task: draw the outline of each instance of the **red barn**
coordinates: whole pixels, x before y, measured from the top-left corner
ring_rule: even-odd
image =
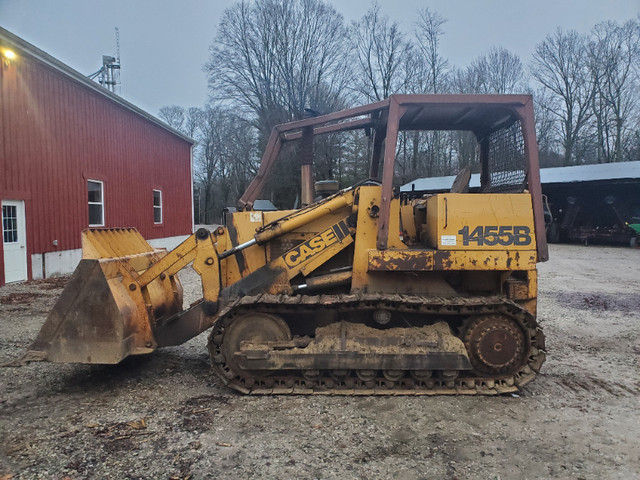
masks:
[[[42,51],[0,27],[0,199],[2,207],[2,241],[0,245],[0,284],[71,272],[81,258],[81,231],[89,227],[135,227],[155,246],[173,247],[193,231],[191,166],[192,140]]]

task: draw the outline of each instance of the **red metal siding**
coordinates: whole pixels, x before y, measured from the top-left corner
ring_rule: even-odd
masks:
[[[191,232],[191,192],[190,143],[49,67],[27,57],[21,56],[7,65],[0,65],[0,199],[25,199],[28,256],[29,262],[31,254],[80,248],[80,231],[88,227],[87,179],[104,181],[105,223],[107,227],[135,227],[148,239],[185,235]],[[153,225],[153,189],[163,190],[163,225]],[[4,271],[0,267],[0,284]],[[0,243],[0,263],[3,258]]]

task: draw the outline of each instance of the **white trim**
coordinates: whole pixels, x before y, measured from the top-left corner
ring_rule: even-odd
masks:
[[[153,217],[154,223],[155,225],[159,225],[163,224],[163,207],[162,190],[157,189],[153,189]],[[159,207],[160,211],[160,221],[158,222],[155,221],[155,212],[157,207]],[[158,192],[160,195],[160,205],[156,207],[155,200],[155,192]]]
[[[195,208],[194,199],[194,188],[193,165],[193,155],[194,147],[193,143],[190,147],[190,175],[191,197],[191,212],[192,224],[191,233],[195,232],[195,217],[194,206]]]
[[[0,207],[15,207],[15,218],[17,225],[17,241],[4,243],[4,221],[0,226],[0,240],[3,244],[3,260],[2,265],[4,269],[4,283],[28,281],[27,243],[26,228],[26,203],[24,199],[16,200],[2,199],[0,202]],[[5,218],[1,209],[0,209],[0,222]],[[8,278],[10,273],[15,276]]]
[[[89,217],[88,222],[89,227],[105,227],[105,201],[104,182],[99,180],[87,179],[87,195],[89,192],[89,182],[100,183],[101,202],[93,202],[89,201],[87,196],[88,205],[101,205],[101,223],[97,224],[92,224]]]

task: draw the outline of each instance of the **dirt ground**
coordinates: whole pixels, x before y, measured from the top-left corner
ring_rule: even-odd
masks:
[[[118,366],[92,366],[37,363],[19,368],[0,368],[0,479],[165,478],[323,478],[411,479],[418,478],[496,479],[539,478],[626,479],[640,477],[640,392],[638,359],[640,355],[640,249],[554,245],[551,249],[552,260],[540,266],[539,318],[547,337],[548,356],[541,375],[518,396],[486,397],[246,397],[225,388],[209,369],[205,334],[180,347],[169,348],[146,357],[131,359]],[[59,293],[65,278],[0,287],[0,364],[20,355],[35,337]],[[191,270],[182,275],[187,303],[198,298],[199,282]]]

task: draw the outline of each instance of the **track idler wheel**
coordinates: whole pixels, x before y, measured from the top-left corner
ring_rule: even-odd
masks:
[[[524,365],[529,347],[525,333],[515,320],[505,315],[487,315],[471,319],[468,323],[464,339],[464,343],[468,353],[470,361],[475,370],[483,374],[514,374]]]
[[[263,313],[248,313],[235,318],[225,330],[220,352],[224,355],[224,360],[230,370],[229,372],[230,376],[238,375],[244,377],[248,376],[257,377],[269,375],[271,371],[250,371],[241,369],[235,352],[240,351],[241,344],[244,340],[255,344],[259,344],[263,342],[284,341],[289,341],[292,337],[288,326],[279,316]]]

